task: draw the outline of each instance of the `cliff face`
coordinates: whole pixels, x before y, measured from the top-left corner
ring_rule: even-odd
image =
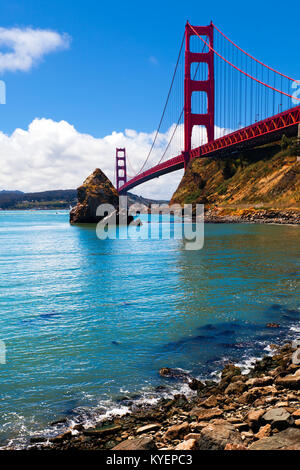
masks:
[[[75,208],[73,208],[70,214],[70,221],[72,224],[81,223],[96,223],[100,221],[102,217],[97,217],[96,212],[99,205],[104,204],[110,204],[117,209],[119,205],[119,196],[117,191],[113,185],[103,172],[99,169],[96,169],[84,182],[82,186],[79,187],[77,191],[78,195],[78,203]]]
[[[253,208],[287,209],[292,208],[300,211],[300,160],[296,155],[300,155],[299,143],[295,142],[279,142],[255,148],[236,155],[234,158],[219,160],[211,158],[197,159],[192,161],[172,198],[171,203],[187,204],[192,203],[203,203],[208,210],[214,209],[232,211]]]

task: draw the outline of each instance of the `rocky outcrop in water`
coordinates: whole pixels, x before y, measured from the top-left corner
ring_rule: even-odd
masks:
[[[126,209],[119,209],[119,195],[116,189],[111,182],[100,169],[96,169],[84,182],[77,190],[78,196],[78,203],[70,212],[70,224],[91,223],[98,223],[105,217],[97,215],[97,210],[100,205],[107,204],[111,205],[114,209],[108,216],[107,221],[114,222],[117,224],[122,223],[128,224],[132,222],[134,218],[128,215]]]
[[[102,204],[110,204],[116,208],[119,206],[119,196],[117,191],[107,177],[100,169],[96,169],[84,182],[77,190],[78,196],[78,204],[70,211],[70,220],[71,224],[82,223],[97,223],[103,218],[96,215],[98,206]]]

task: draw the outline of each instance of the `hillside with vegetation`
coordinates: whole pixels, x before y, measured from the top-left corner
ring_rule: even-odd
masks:
[[[67,209],[77,203],[77,190],[55,190],[53,191],[49,191],[33,193],[23,193],[19,191],[0,191],[0,208],[3,210],[16,210],[39,209]]]
[[[238,153],[231,157],[222,159],[212,158],[195,159],[190,164],[180,184],[172,198],[171,203],[187,204],[194,203],[205,204],[206,211],[212,215],[225,216],[234,215],[245,216],[264,211],[265,214],[275,211],[292,211],[300,216],[300,145],[298,139],[289,139],[284,136],[281,141],[261,146]]]

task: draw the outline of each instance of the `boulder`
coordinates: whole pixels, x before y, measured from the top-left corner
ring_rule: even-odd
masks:
[[[205,407],[206,408],[212,408],[217,406],[218,402],[217,398],[215,396],[211,395],[211,396],[207,398],[207,399],[202,402],[201,401],[201,406]]]
[[[191,438],[191,439],[186,440],[177,445],[174,450],[185,450],[187,451],[192,450],[196,450],[197,448],[197,442],[196,440]]]
[[[249,412],[247,416],[247,421],[249,425],[249,427],[255,431],[257,431],[262,423],[262,417],[265,413],[265,410],[253,410]]]
[[[166,432],[164,436],[165,439],[168,440],[172,440],[177,439],[184,438],[184,436],[190,432],[190,427],[188,423],[186,422],[181,424],[171,426]]]
[[[70,220],[71,224],[84,223],[97,223],[104,217],[98,217],[96,214],[98,206],[102,204],[111,204],[116,210],[119,205],[119,196],[117,191],[107,177],[100,169],[96,169],[84,182],[77,190],[78,198],[78,204],[70,211]]]
[[[144,438],[140,437],[142,438],[133,439],[129,439],[122,442],[116,446],[111,450],[116,451],[136,451],[153,450],[157,450],[156,443],[155,445],[154,439],[146,437]]]
[[[262,416],[262,420],[266,423],[271,425],[272,428],[277,428],[275,429],[281,430],[285,429],[290,426],[294,423],[294,420],[290,413],[284,408],[273,408],[267,412]]]
[[[288,450],[292,449],[295,450],[300,450],[300,429],[293,428],[289,428],[285,430],[275,434],[272,436],[261,439],[255,442],[249,446],[249,450]]]
[[[243,442],[238,431],[236,431],[233,425],[229,423],[223,423],[221,424],[210,424],[201,431],[201,440],[199,440],[198,445],[199,450],[224,450],[228,443],[242,446]]]
[[[159,374],[161,377],[177,379],[178,380],[182,380],[187,382],[190,378],[189,374],[186,372],[180,369],[174,369],[166,367],[164,367],[159,370]]]
[[[280,377],[276,378],[275,383],[285,388],[287,388],[299,390],[300,388],[300,375],[297,370],[297,372],[295,374],[284,376],[286,377]]]
[[[270,424],[266,424],[266,425],[261,427],[258,432],[255,436],[257,439],[261,439],[267,437],[269,437],[271,434],[271,426]]]
[[[121,426],[117,425],[107,425],[105,426],[101,426],[97,428],[93,428],[84,430],[83,433],[84,435],[89,436],[101,437],[104,436],[111,434],[113,434],[121,430]]]
[[[161,425],[157,423],[152,423],[154,424],[149,424],[138,428],[136,432],[137,434],[141,434],[153,431],[156,431],[160,429],[161,427]]]
[[[247,387],[244,382],[238,381],[236,382],[231,382],[225,390],[225,394],[228,395],[239,395],[243,393],[247,388]]]
[[[224,413],[218,408],[207,409],[199,408],[195,408],[190,411],[189,415],[192,417],[194,416],[197,417],[198,421],[207,421],[212,419],[221,417]]]

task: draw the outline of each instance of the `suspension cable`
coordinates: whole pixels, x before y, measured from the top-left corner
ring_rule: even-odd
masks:
[[[194,33],[194,34],[198,36],[205,45],[219,57],[228,64],[249,78],[266,87],[274,91],[282,94],[288,97],[296,100],[300,102],[300,98],[293,96],[267,84],[259,80],[246,72],[245,72],[233,64],[225,58],[220,54],[198,34],[196,30],[189,24],[190,27]]]
[[[296,80],[284,74],[265,64],[248,53],[236,44],[219,29],[216,25],[212,23],[214,28],[227,40],[234,46],[239,50],[258,63],[263,66],[281,76],[288,79],[289,80],[294,82]]]
[[[145,161],[141,168],[137,174],[137,175],[141,173],[145,166],[151,154],[157,139],[165,114],[169,100],[173,86],[179,63],[183,46],[185,37],[185,33],[184,33],[181,44],[176,64],[171,83],[167,97],[163,111],[156,133],[149,152]]]

